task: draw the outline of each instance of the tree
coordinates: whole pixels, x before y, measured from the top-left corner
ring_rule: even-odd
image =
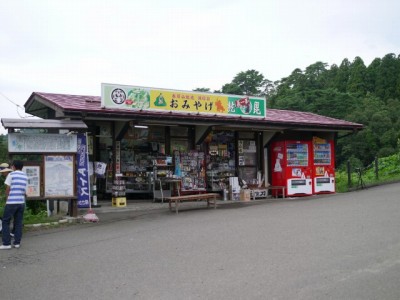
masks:
[[[270,98],[276,94],[277,92],[276,88],[278,84],[278,81],[273,82],[267,79],[265,81],[265,89],[263,93],[266,97],[267,99]]]
[[[347,83],[347,91],[350,93],[358,93],[361,95],[365,95],[367,90],[366,89],[366,81],[367,69],[363,61],[360,57],[357,56],[349,68],[349,77]]]
[[[324,75],[327,71],[327,63],[324,63],[319,61],[307,67],[304,73],[305,77],[307,81],[307,89],[320,89],[325,87]]]
[[[264,76],[256,70],[249,70],[247,71],[238,73],[234,78],[231,83],[225,84],[222,88],[223,93],[243,95],[264,96],[265,94],[266,86],[265,88],[266,82]]]
[[[307,67],[304,72],[297,68],[287,77],[282,78],[275,86],[274,92],[269,98],[269,107],[274,108],[306,111],[363,124],[365,129],[349,137],[339,138],[337,145],[337,157],[338,167],[350,158],[361,161],[365,165],[369,165],[376,155],[383,155],[394,152],[398,147],[397,141],[400,137],[400,117],[398,113],[400,109],[400,57],[393,54],[387,54],[383,59],[377,58],[367,67],[358,55],[351,63],[346,57],[339,66],[333,64],[330,68],[322,62],[317,62]]]
[[[222,86],[222,93],[229,94],[239,95],[243,95],[243,92],[241,88],[237,84],[233,83],[228,83]]]
[[[378,75],[378,70],[380,67],[381,63],[381,59],[379,58],[375,58],[367,68],[366,79],[365,77],[366,82],[366,86],[367,92],[374,93],[375,93],[377,77]]]
[[[349,70],[351,65],[350,61],[346,58],[345,58],[339,67],[335,81],[335,87],[341,92],[347,92],[347,85],[349,77]]]
[[[3,162],[7,162],[9,158],[8,157],[8,144],[7,135],[0,135],[0,161]]]
[[[378,96],[384,100],[391,98],[395,98],[399,93],[397,90],[397,83],[399,78],[400,70],[399,62],[395,55],[396,54],[391,53],[384,56],[381,62],[381,64],[377,71],[376,83],[376,87],[375,91],[377,96]]]

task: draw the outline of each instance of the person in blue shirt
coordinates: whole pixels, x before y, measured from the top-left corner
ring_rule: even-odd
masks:
[[[2,238],[3,245],[0,246],[0,250],[4,250],[11,249],[10,224],[11,219],[14,218],[14,248],[20,248],[21,240],[22,236],[23,218],[25,207],[25,198],[28,181],[27,175],[22,170],[23,166],[23,162],[19,161],[14,161],[12,166],[13,172],[9,173],[5,181],[6,186],[6,196],[7,198],[4,210],[2,222],[3,231]]]

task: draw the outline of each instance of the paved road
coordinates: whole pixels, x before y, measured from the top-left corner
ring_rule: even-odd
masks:
[[[26,233],[21,249],[0,252],[0,299],[223,299],[400,299],[400,184],[392,184],[362,191],[349,193],[248,205],[227,205],[217,209],[205,209],[185,210],[177,215],[165,211],[140,215],[128,214],[117,221],[109,221],[96,224],[80,224],[61,229]]]

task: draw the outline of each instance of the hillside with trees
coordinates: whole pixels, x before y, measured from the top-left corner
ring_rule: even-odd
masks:
[[[400,132],[400,120],[399,116],[400,104],[400,56],[390,53],[381,58],[374,59],[367,67],[361,57],[356,57],[352,62],[346,58],[338,65],[334,64],[329,66],[325,63],[318,61],[302,70],[297,68],[288,76],[278,81],[273,82],[265,78],[264,75],[255,70],[250,70],[238,73],[230,83],[224,84],[220,90],[213,92],[243,95],[263,96],[267,97],[267,107],[272,108],[311,112],[322,115],[364,124],[365,129],[353,135],[343,137],[339,136],[337,147],[337,166],[342,166],[349,158],[354,165],[364,166],[369,164],[377,157],[384,157],[398,152],[398,143]],[[209,90],[203,88],[198,90]]]

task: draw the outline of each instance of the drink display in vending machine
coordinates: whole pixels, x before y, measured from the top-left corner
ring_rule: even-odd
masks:
[[[335,193],[335,179],[334,156],[334,148],[333,141],[329,141],[315,137],[313,139],[313,180],[314,194],[331,193]]]
[[[311,142],[305,141],[280,141],[272,143],[272,163],[273,167],[272,172],[272,186],[286,186],[286,196],[297,196],[312,195],[313,191],[312,184],[312,169]],[[273,191],[276,193],[279,191]]]

